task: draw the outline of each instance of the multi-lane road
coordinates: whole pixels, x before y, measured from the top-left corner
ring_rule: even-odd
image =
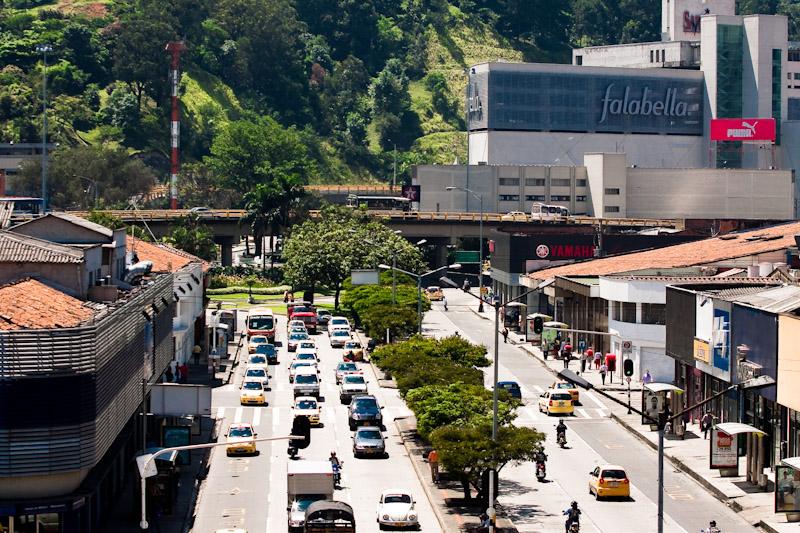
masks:
[[[342,488],[336,491],[335,498],[350,504],[354,509],[358,531],[367,532],[378,531],[376,512],[378,497],[382,490],[390,488],[408,489],[414,494],[422,531],[440,531],[439,525],[407,455],[393,420],[409,413],[396,390],[380,388],[369,364],[359,363],[368,382],[370,393],[376,395],[383,409],[388,458],[353,458],[352,442],[347,420],[347,407],[340,403],[334,372],[336,364],[342,360],[342,350],[330,348],[327,332],[311,336],[317,343],[320,361],[322,402],[321,419],[324,426],[312,429],[311,445],[299,454],[300,460],[326,460],[334,450],[343,462]],[[287,440],[258,443],[259,454],[251,457],[227,457],[223,446],[214,449],[209,474],[202,487],[196,509],[194,532],[207,533],[221,528],[242,527],[249,533],[281,532],[287,530]],[[224,439],[225,430],[233,422],[250,422],[260,437],[289,435],[292,423],[292,392],[288,377],[288,366],[293,356],[283,342],[279,350],[279,364],[271,366],[271,390],[266,394],[270,405],[261,407],[239,406],[239,390],[245,365],[240,364],[231,383],[213,391],[213,409],[217,417],[222,419],[220,439]],[[278,340],[285,340],[285,318],[279,317]]]
[[[537,401],[539,394],[553,383],[555,377],[517,346],[500,343],[500,379],[516,380],[522,387],[524,404],[518,411],[517,424],[536,428],[547,435],[548,483],[537,483],[531,464],[509,465],[502,470],[499,503],[521,532],[561,531],[564,523],[561,511],[576,499],[583,511],[581,532],[638,533],[656,531],[657,499],[656,454],[608,417],[609,411],[601,398],[589,392],[582,392],[582,404],[568,420],[568,449],[560,449],[554,442],[555,419],[538,412]],[[341,359],[342,350],[331,348],[325,331],[314,337],[318,344],[322,379],[322,427],[312,429],[312,445],[301,453],[301,459],[326,459],[333,450],[344,460],[342,489],[336,492],[336,498],[354,506],[358,531],[378,531],[375,516],[378,494],[385,488],[407,488],[416,496],[422,532],[442,531],[398,435],[393,419],[410,414],[395,389],[381,389],[369,364],[360,363],[372,394],[376,395],[384,409],[388,459],[353,459],[345,405],[339,403],[333,368]],[[260,443],[257,457],[228,458],[223,447],[214,449],[210,471],[199,496],[193,531],[204,533],[227,527],[242,527],[250,533],[286,531],[286,471],[288,460],[285,441]],[[261,437],[289,434],[292,420],[292,395],[288,378],[288,364],[291,359],[284,344],[280,349],[280,364],[271,367],[271,388],[268,407],[241,407],[238,402],[243,365],[238,368],[232,384],[214,390],[214,409],[224,431],[232,422],[251,422]],[[672,533],[695,533],[715,519],[725,533],[743,533],[755,530],[686,475],[666,465],[665,531]],[[438,304],[425,316],[425,334],[432,336],[453,335],[456,331],[473,342],[493,346],[493,323],[476,316],[470,309],[476,301],[457,290],[447,290],[449,312]],[[596,465],[606,463],[624,465],[632,481],[631,501],[595,501],[588,493],[588,472]],[[285,320],[279,319],[279,340],[285,339]],[[492,367],[485,370],[487,386],[491,386]]]

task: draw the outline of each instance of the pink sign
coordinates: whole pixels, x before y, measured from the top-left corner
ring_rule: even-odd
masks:
[[[724,118],[724,119],[711,119],[711,140],[716,141],[776,141],[776,123],[774,118]]]

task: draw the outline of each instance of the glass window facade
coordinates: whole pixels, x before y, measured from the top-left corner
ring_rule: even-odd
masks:
[[[512,201],[516,202],[519,201],[519,195],[499,195],[498,200],[501,201]]]
[[[587,180],[585,179],[577,179],[576,182],[576,187],[586,187],[587,185]]]
[[[780,145],[781,133],[781,116],[782,108],[781,104],[782,86],[782,49],[772,49],[772,117],[776,119],[776,145]]]
[[[545,195],[526,195],[525,198],[526,201],[543,202],[545,201]]]
[[[519,186],[519,182],[520,182],[519,178],[499,178],[499,185],[502,186]]]
[[[584,202],[587,200],[587,196],[585,195],[576,195],[575,200],[578,202]]]
[[[543,178],[526,178],[525,181],[525,185],[528,186],[534,186],[541,187],[545,186],[546,182],[547,181]]]
[[[551,195],[551,201],[560,202],[569,202],[571,198],[569,195]]]
[[[563,179],[565,178],[555,178],[551,179],[551,186],[571,187],[571,181],[569,178]]]
[[[717,28],[717,85],[716,90],[718,118],[735,118],[742,117],[742,86],[743,68],[742,64],[743,48],[743,26],[719,24]],[[741,142],[717,142],[717,168],[741,168],[742,164]]]
[[[800,120],[800,98],[788,98],[788,111],[787,109],[788,116],[788,120]]]
[[[666,325],[666,304],[654,304],[642,303],[642,324]]]

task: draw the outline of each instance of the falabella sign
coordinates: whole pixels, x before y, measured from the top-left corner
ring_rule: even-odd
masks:
[[[631,94],[631,88],[627,85],[621,93],[615,98],[613,90],[616,84],[612,83],[607,86],[602,102],[603,106],[602,114],[599,123],[604,123],[610,115],[628,115],[678,117],[686,117],[689,113],[688,103],[677,99],[677,89],[668,87],[662,99],[646,85],[642,90],[641,96]]]
[[[751,141],[755,142],[768,141],[776,141],[776,122],[774,118],[724,118],[722,119],[712,119],[710,130],[712,141]]]

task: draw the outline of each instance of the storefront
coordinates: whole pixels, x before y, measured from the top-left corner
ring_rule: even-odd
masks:
[[[778,358],[777,401],[782,410],[781,417],[785,422],[785,430],[782,435],[782,458],[800,456],[800,386],[800,349],[800,318],[786,314],[778,316]]]

